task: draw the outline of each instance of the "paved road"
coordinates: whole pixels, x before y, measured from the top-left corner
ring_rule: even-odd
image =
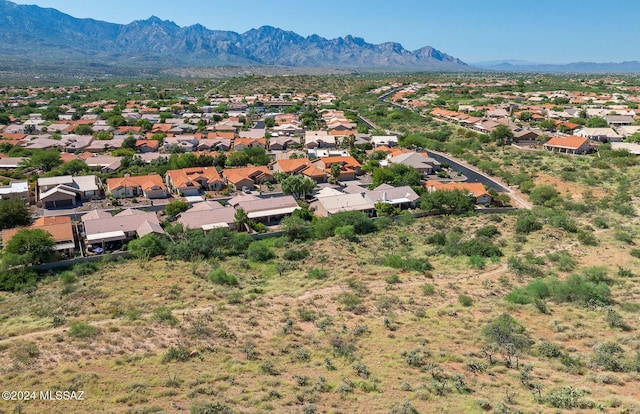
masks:
[[[486,187],[495,189],[498,192],[507,193],[511,192],[508,188],[485,174],[484,174],[479,171],[461,163],[461,161],[457,160],[450,156],[437,152],[431,150],[427,150],[428,154],[433,158],[442,163],[447,163],[453,169],[460,172],[467,177],[467,182],[479,182],[486,186]]]

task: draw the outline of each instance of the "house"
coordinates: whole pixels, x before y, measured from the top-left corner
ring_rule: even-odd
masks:
[[[585,137],[590,139],[590,140],[602,142],[621,142],[624,137],[611,128],[583,128],[575,133],[576,136]]]
[[[199,151],[213,151],[211,150],[227,151],[231,148],[231,139],[219,138],[211,139],[207,138],[205,139],[199,139],[196,149]]]
[[[361,194],[341,194],[339,195],[332,195],[321,197],[317,197],[317,200],[311,203],[309,208],[317,217],[327,217],[339,212],[354,211],[361,211],[371,216],[375,213],[375,205]]]
[[[371,137],[370,141],[374,148],[376,147],[383,146],[390,147],[397,146],[398,144],[398,137],[396,136],[371,136]]]
[[[276,161],[272,166],[273,171],[288,174],[301,174],[314,180],[317,182],[325,182],[327,178],[327,173],[319,168],[307,158],[294,158],[290,159],[281,159]]]
[[[308,149],[311,148],[332,148],[336,146],[336,137],[330,134],[326,131],[306,131],[304,139],[304,147]]]
[[[13,169],[17,168],[23,164],[26,159],[26,157],[2,157],[4,158],[0,158],[0,169]]]
[[[233,148],[238,151],[248,147],[249,148],[253,148],[258,147],[264,149],[266,148],[266,139],[262,138],[236,138],[233,144]]]
[[[160,224],[155,212],[146,212],[139,210],[127,209],[115,215],[107,217],[103,215],[95,217],[88,217],[83,221],[87,243],[92,245],[103,244],[109,242],[123,242],[137,238],[143,237],[148,234],[165,234]]]
[[[160,141],[153,139],[154,140],[144,139],[138,139],[135,144],[137,152],[141,153],[156,152],[158,151],[160,145]]]
[[[123,157],[118,157],[107,155],[96,155],[84,158],[85,163],[90,167],[98,169],[103,173],[109,173],[114,172],[120,168]]]
[[[203,201],[195,204],[188,210],[179,214],[177,222],[181,224],[187,229],[196,229],[209,230],[220,227],[233,229],[235,226],[235,216],[236,210],[230,206],[224,206],[218,202],[214,201]]]
[[[236,211],[241,208],[247,215],[249,219],[262,222],[269,223],[279,220],[290,215],[296,210],[300,208],[293,196],[281,196],[265,198],[251,197],[236,197],[233,205]]]
[[[0,199],[4,200],[9,199],[17,199],[22,200],[25,204],[29,204],[29,186],[27,181],[16,181],[12,182],[5,186],[0,186]]]
[[[242,130],[238,132],[238,136],[241,138],[261,139],[265,139],[265,134],[266,130],[264,128],[262,129],[251,129],[244,131]]]
[[[71,218],[68,216],[56,216],[54,217],[41,217],[35,220],[28,228],[35,229],[40,229],[50,233],[55,243],[54,250],[72,256],[75,249],[75,241]],[[2,231],[2,238],[3,246],[6,246],[10,240],[21,228],[15,228],[11,229],[6,229]]]
[[[373,190],[364,192],[364,198],[375,205],[377,202],[389,204],[401,209],[414,208],[420,197],[418,195],[410,186],[404,186],[396,187],[386,184],[381,184]]]
[[[517,129],[513,131],[513,141],[515,142],[530,141],[534,141],[539,137],[538,133],[532,130],[522,129]]]
[[[194,167],[167,171],[165,178],[167,186],[173,192],[185,196],[199,195],[201,191],[214,190],[220,190],[226,187],[226,184],[218,172],[215,167]]]
[[[96,197],[100,197],[100,181],[98,177],[94,175],[84,176],[69,176],[49,177],[38,178],[38,200],[45,209],[75,206],[79,201],[86,201]]]
[[[273,151],[274,150],[286,150],[292,146],[296,146],[296,147],[300,145],[300,140],[297,138],[293,138],[286,136],[278,136],[276,137],[271,137],[269,140],[269,149]]]
[[[361,164],[351,156],[331,156],[317,159],[314,163],[319,169],[324,171],[327,175],[331,175],[331,170],[334,165],[338,165],[340,173],[338,180],[354,180],[357,175],[362,175]]]
[[[636,126],[631,125],[633,126],[621,126],[617,128],[616,129],[618,133],[625,137],[627,137],[636,133],[640,132],[640,125],[634,125]]]
[[[183,135],[176,137],[170,137],[164,138],[163,145],[163,150],[168,152],[174,149],[174,148],[178,148],[185,152],[191,152],[196,148],[198,144],[198,140],[195,136],[191,135]]]
[[[424,153],[419,153],[411,151],[388,157],[387,160],[387,164],[401,164],[409,166],[413,168],[425,177],[440,169],[441,165],[439,162],[432,158],[428,157],[428,155]]]
[[[543,148],[548,151],[571,154],[582,154],[588,152],[590,149],[590,145],[589,138],[574,136],[569,136],[565,137],[553,137],[544,144]]]
[[[255,189],[256,184],[261,184],[267,182],[273,182],[273,176],[267,166],[257,166],[255,167],[249,167],[225,169],[221,171],[225,180],[229,184],[236,190],[248,189],[251,190]]]
[[[150,199],[157,198],[167,198],[167,188],[163,182],[161,176],[157,174],[151,174],[142,176],[133,176],[125,175],[124,177],[107,179],[106,184],[106,189],[109,194],[116,198],[125,198],[142,196]]]
[[[491,196],[487,191],[482,183],[456,182],[444,182],[432,180],[428,180],[423,184],[429,194],[435,191],[463,191],[473,196],[476,200],[476,204],[483,205],[491,204],[492,200]]]
[[[629,115],[605,115],[604,118],[610,126],[614,127],[621,126],[629,126],[633,124],[634,122],[634,117]]]

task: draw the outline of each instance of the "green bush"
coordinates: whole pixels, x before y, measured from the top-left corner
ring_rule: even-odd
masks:
[[[462,294],[458,296],[458,300],[461,305],[465,307],[469,307],[473,305],[473,301],[471,297],[467,295]]]
[[[196,403],[190,407],[190,414],[233,414],[233,411],[228,407],[219,402],[215,403],[205,402]]]
[[[475,235],[481,237],[492,238],[501,234],[497,227],[494,225],[488,225],[476,230]]]
[[[404,258],[401,256],[393,254],[390,254],[385,257],[383,261],[383,265],[397,269],[400,269],[404,271],[414,271],[418,272],[423,273],[427,272],[433,269],[433,267],[427,258],[412,258],[414,257]]]
[[[98,328],[89,324],[85,322],[78,322],[80,321],[71,323],[69,328],[68,335],[77,338],[88,338],[96,336],[99,332]]]
[[[536,218],[534,214],[530,212],[526,212],[518,217],[516,221],[515,228],[516,233],[521,234],[528,234],[535,231],[542,229],[542,223]]]
[[[94,262],[83,262],[85,263],[80,263],[73,266],[72,271],[75,275],[79,276],[83,276],[95,273],[99,269],[98,265]]]
[[[394,274],[391,275],[385,278],[386,283],[389,284],[398,284],[402,282],[399,276],[400,275]]]
[[[233,286],[237,286],[238,282],[237,278],[232,274],[228,274],[225,270],[221,268],[217,268],[209,273],[208,278],[209,281],[216,284],[226,285]]]
[[[428,283],[427,283],[422,286],[422,291],[423,295],[428,296],[430,296],[434,294],[435,292],[435,285]]]
[[[344,226],[340,226],[335,228],[334,232],[336,236],[340,237],[346,240],[352,241],[356,241],[357,239],[355,229],[353,225],[346,225]]]
[[[178,347],[170,347],[165,353],[162,360],[163,363],[171,362],[175,361],[180,362],[184,362],[190,360],[190,353],[189,349],[185,347],[180,346]]]
[[[552,186],[546,185],[541,185],[543,186],[538,186],[532,189],[529,195],[529,200],[534,204],[539,205],[543,205],[547,203],[551,202],[559,198],[559,194],[557,190]]]
[[[247,258],[252,261],[257,262],[266,262],[276,257],[275,253],[271,249],[264,241],[253,241],[249,246],[247,250]]]
[[[168,325],[173,326],[177,325],[179,321],[172,313],[171,309],[170,309],[165,306],[160,306],[154,310],[153,315],[153,319],[159,322],[167,323]]]
[[[289,250],[284,253],[283,257],[285,260],[292,261],[298,261],[303,260],[309,256],[309,251],[306,249],[295,249],[293,250]]]
[[[328,272],[326,269],[322,268],[313,268],[308,271],[307,276],[308,278],[313,279],[324,279],[328,277]]]
[[[547,358],[558,358],[562,355],[561,348],[557,345],[551,342],[545,341],[538,344],[537,349],[538,353],[543,356]]]

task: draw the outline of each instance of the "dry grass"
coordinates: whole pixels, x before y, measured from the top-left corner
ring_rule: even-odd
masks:
[[[193,272],[191,264],[155,260],[142,265],[135,261],[109,265],[97,273],[80,278],[74,291],[61,295],[64,285],[53,277],[32,295],[4,294],[0,309],[5,316],[2,330],[16,337],[1,342],[3,386],[7,389],[84,389],[85,402],[29,402],[22,405],[33,412],[109,412],[174,412],[188,409],[198,401],[220,402],[239,412],[301,412],[303,407],[313,405],[321,412],[388,412],[393,404],[408,400],[420,412],[482,412],[478,401],[486,401],[493,407],[507,400],[509,407],[527,411],[553,412],[549,406],[537,404],[532,393],[520,384],[518,371],[496,363],[484,373],[471,373],[465,366],[471,360],[481,360],[481,328],[494,317],[506,311],[524,325],[534,342],[552,341],[587,364],[594,345],[604,338],[617,340],[628,350],[640,348],[636,333],[609,328],[600,309],[586,309],[567,304],[550,304],[551,314],[543,315],[532,305],[511,305],[500,299],[511,289],[503,283],[523,284],[507,270],[505,257],[481,270],[470,268],[467,258],[430,255],[434,270],[429,274],[403,272],[376,264],[379,257],[389,251],[419,257],[432,253],[433,247],[423,243],[428,234],[458,225],[468,234],[485,225],[496,224],[502,233],[498,238],[506,257],[530,251],[539,255],[565,244],[580,266],[606,265],[614,277],[618,265],[637,270],[639,261],[629,255],[629,247],[614,239],[614,229],[599,232],[600,247],[577,246],[574,236],[547,229],[529,236],[525,245],[513,242],[514,217],[506,216],[501,223],[493,223],[487,216],[458,219],[424,219],[407,226],[363,238],[359,244],[333,239],[309,243],[308,249],[317,253],[280,277],[274,263],[254,264],[237,257],[219,263],[223,268],[239,278],[239,288],[215,286]],[[618,403],[628,408],[640,399],[639,374],[615,373],[619,385],[601,384],[603,374],[587,368],[568,369],[556,359],[546,359],[533,352],[522,355],[522,362],[534,364],[534,376],[545,392],[559,386],[588,387],[591,399],[607,408]],[[449,378],[450,393],[439,397],[433,388],[431,368],[421,369],[409,366],[402,353],[422,348],[429,349],[428,363],[437,364]],[[640,288],[634,279],[623,279],[612,286],[614,300],[637,304]],[[66,331],[73,320],[87,321],[100,329],[97,336],[85,339],[71,338]],[[153,318],[153,311],[161,306],[169,307],[179,322],[175,327]],[[185,361],[162,362],[170,348],[184,348],[188,356]],[[463,374],[471,393],[456,391],[452,381],[454,374]],[[320,267],[328,271],[328,279],[307,279],[307,268]],[[344,292],[360,299],[361,303],[353,312],[345,309]],[[38,356],[24,359],[25,343],[37,343]],[[65,325],[51,331],[52,314],[64,316]],[[464,308],[458,301],[460,293],[472,297],[474,306]],[[638,315],[617,309],[630,325],[635,326]],[[336,344],[354,347],[352,357],[341,356]],[[354,364],[364,364],[370,373],[367,378],[358,376]],[[425,282],[435,285],[435,294],[426,297],[421,290]],[[544,270],[564,276],[547,260]],[[397,273],[400,283],[390,283],[385,279]],[[266,360],[272,364],[274,376],[265,371]],[[276,247],[279,255],[292,246]],[[552,232],[561,239],[549,242]]]

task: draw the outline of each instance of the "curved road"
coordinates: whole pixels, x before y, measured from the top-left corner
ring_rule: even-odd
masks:
[[[447,163],[451,167],[460,172],[467,177],[467,182],[479,182],[487,187],[495,190],[500,193],[506,193],[523,208],[531,209],[531,204],[523,199],[520,194],[514,191],[490,176],[483,173],[467,164],[463,161],[446,154],[430,150],[426,150],[429,155],[441,163]],[[412,110],[396,103],[385,100],[400,88],[398,88],[381,95],[378,99],[380,102],[404,109]]]

